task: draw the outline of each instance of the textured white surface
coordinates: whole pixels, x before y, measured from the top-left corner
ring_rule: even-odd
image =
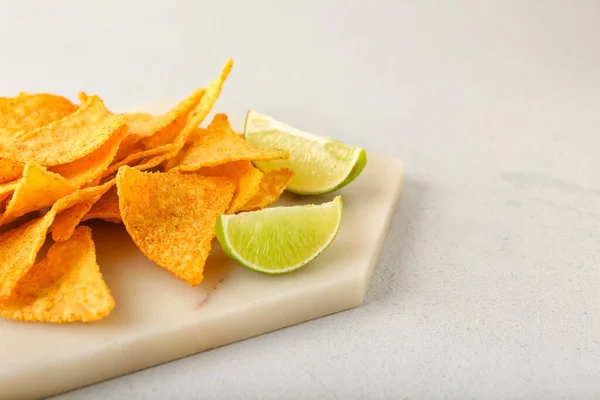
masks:
[[[598,1],[374,1],[106,1],[98,2],[3,2],[0,11],[0,93],[45,90],[75,94],[79,89],[102,93],[116,109],[156,99],[183,97],[194,84],[213,76],[228,56],[235,57],[236,65],[218,108],[238,115],[251,107],[268,112],[293,125],[328,134],[406,161],[406,185],[364,307],[252,339],[64,395],[59,399],[174,399],[200,397],[206,399],[277,398],[437,398],[591,398],[600,396],[600,271],[600,163],[597,157],[600,140],[600,34]]]

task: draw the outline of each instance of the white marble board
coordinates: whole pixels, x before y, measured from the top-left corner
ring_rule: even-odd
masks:
[[[269,276],[246,270],[226,257],[216,241],[206,269],[206,279],[199,287],[190,287],[146,258],[131,241],[123,226],[90,220],[97,251],[98,262],[116,301],[116,307],[108,318],[92,324],[51,325],[0,320],[0,399],[32,399],[46,397],[261,334],[358,306],[362,303],[394,210],[398,201],[403,178],[403,164],[398,160],[369,153],[367,166],[359,178],[338,192],[316,197],[284,196],[278,204],[322,203],[340,193],[344,202],[344,216],[340,232],[332,245],[318,258],[309,265],[293,273],[281,276]]]

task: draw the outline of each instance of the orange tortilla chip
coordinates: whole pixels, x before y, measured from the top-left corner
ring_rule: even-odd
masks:
[[[211,248],[211,243],[215,235],[216,218],[227,210],[235,191],[235,185],[229,178],[205,177],[197,174],[155,173],[141,172],[129,167],[121,167],[117,175],[117,186],[120,212],[127,231],[140,250],[151,260],[193,286],[201,283],[203,279],[203,269]]]
[[[133,166],[133,168],[139,171],[143,171],[148,170],[155,167],[159,165],[169,158],[170,154],[171,153],[165,153],[167,154],[163,154],[144,160],[144,162]]]
[[[67,116],[35,130],[18,132],[11,136],[0,135],[0,146],[4,152],[3,157],[22,162],[34,161],[41,165],[50,166],[69,163],[84,157],[101,147],[113,134],[125,124],[125,116],[112,114],[106,108],[98,96],[89,96],[86,101],[78,110]]]
[[[130,135],[133,139],[128,139],[132,142],[143,140],[143,144],[145,148],[153,148],[172,143],[175,138],[184,127],[189,113],[193,110],[203,97],[205,92],[204,89],[197,89],[187,98],[177,104],[173,109],[162,115],[158,116],[151,116],[143,113],[129,114],[127,117],[127,123],[130,127],[131,132]]]
[[[81,104],[87,102],[89,96],[84,92],[83,91],[78,93],[78,98]]]
[[[131,163],[130,167],[139,171],[146,171],[158,166],[166,160],[168,159],[171,153],[164,153],[164,149],[168,147],[172,149],[173,145],[160,146],[162,154],[156,155],[157,156],[145,157],[140,163]],[[106,180],[112,180],[116,179],[116,174],[117,170],[116,166],[109,169],[111,174],[102,178],[102,184]],[[152,152],[152,149],[147,151]],[[123,165],[119,165],[119,169],[120,167]]]
[[[4,212],[4,211],[6,208],[7,201],[8,199],[8,195],[3,195],[5,196],[0,195],[0,212]]]
[[[171,162],[174,167],[170,170],[192,172],[204,167],[213,166],[236,161],[260,161],[289,158],[289,152],[284,150],[268,148],[256,148],[248,144],[243,137],[233,131],[225,114],[217,114],[206,130],[199,130],[193,138]]]
[[[140,160],[148,159],[146,161],[153,159],[156,156],[160,156],[165,155],[174,149],[174,145],[169,144],[159,147],[135,153],[128,156],[124,159],[117,162],[113,164],[104,172],[102,176],[105,177],[110,175],[116,172],[120,167],[124,165],[133,166],[137,165]],[[161,163],[160,162],[154,165],[155,166]]]
[[[160,126],[162,122],[168,120],[167,115],[173,111],[161,116],[156,116],[151,114],[145,113],[128,113],[124,114],[126,117],[126,122],[130,128],[130,134],[137,136],[144,136],[142,137],[151,136],[156,130],[156,125]],[[168,121],[164,124],[168,126]],[[173,120],[176,116],[172,118]],[[161,121],[160,123],[157,121]]]
[[[79,186],[82,186],[89,183],[96,184],[102,176],[104,172],[112,162],[119,148],[119,145],[127,133],[127,126],[125,125],[113,134],[110,139],[99,148],[86,156],[70,163],[55,166],[48,169],[55,173],[57,173]]]
[[[19,281],[11,296],[0,303],[0,315],[5,318],[19,321],[64,323],[77,321],[90,322],[99,320],[109,315],[116,304],[102,276],[96,260],[95,248],[90,228],[81,225],[68,241],[53,244],[49,250],[45,259],[31,267],[27,274]]]
[[[18,135],[38,129],[63,118],[75,112],[78,107],[64,97],[56,95],[42,93],[40,94],[25,94],[12,98],[0,98],[0,136],[5,137],[10,137],[16,134]]]
[[[6,183],[0,184],[0,213],[4,213],[6,209],[7,204],[11,197],[14,192],[14,190],[18,184],[18,181],[12,181]],[[1,220],[1,215],[0,218]]]
[[[122,220],[119,208],[119,199],[116,187],[113,187],[105,193],[91,208],[85,215],[82,220],[83,221],[91,219],[101,219],[106,221],[120,223]]]
[[[89,187],[75,191],[69,195],[62,198],[55,203],[52,207],[52,209],[59,213],[77,204],[99,198],[111,188],[115,185],[116,181],[117,180],[113,179],[101,185]]]
[[[166,162],[165,169],[170,169],[176,165],[171,159],[179,153],[187,141],[191,133],[201,124],[211,111],[221,92],[224,84],[233,66],[233,60],[230,59],[223,68],[219,76],[208,85],[205,93],[200,102],[188,116],[184,127],[175,138],[174,142],[176,149]]]
[[[69,239],[83,218],[88,212],[102,197],[106,193],[110,190],[115,188],[116,180],[112,180],[102,185],[82,189],[58,201],[56,208],[57,214],[49,230],[52,234],[53,241],[64,241]]]
[[[21,180],[16,180],[8,182],[7,182],[0,184],[0,199],[4,200],[5,199],[12,194],[18,185],[20,181]]]
[[[146,150],[144,145],[134,136],[127,135],[123,140],[120,145],[117,153],[114,158],[114,162],[120,161],[129,156],[133,154],[141,152]]]
[[[58,214],[75,205],[99,197],[116,184],[114,179],[102,185],[79,190],[64,197],[57,201],[44,216],[27,222],[17,227],[4,232],[0,236],[0,299],[10,296],[12,290],[20,279],[27,273],[35,261],[38,251],[44,243],[49,229]]]
[[[135,127],[136,124],[140,124],[143,121],[151,121],[158,117],[149,114],[141,113],[130,113],[125,115],[129,130],[128,134],[121,143],[118,151],[114,159],[115,161],[119,161],[132,154],[146,150],[145,146],[140,141],[142,137],[131,129],[133,124],[135,129],[139,131],[140,127]]]
[[[43,217],[30,221],[15,228],[5,232],[0,235],[0,300],[9,297],[20,279],[26,274],[35,262],[39,250],[45,241],[47,231],[53,220],[54,213],[49,212]]]
[[[114,179],[102,185],[79,190],[59,199],[43,217],[32,220],[17,227],[4,232],[0,236],[0,299],[8,297],[17,283],[28,271],[35,261],[38,252],[45,241],[46,235],[56,216],[63,211],[77,204],[88,201],[103,194],[116,184]]]
[[[43,167],[33,162],[28,162],[25,166],[23,173],[23,178],[19,180],[14,190],[12,198],[8,204],[5,212],[0,218],[0,224],[4,224],[33,211],[39,210],[52,205],[59,199],[72,193],[78,189],[78,186],[59,175],[48,171]]]
[[[0,194],[0,212],[2,212],[3,213],[6,208],[7,203],[10,195],[12,193],[6,193],[4,194]]]
[[[23,171],[24,165],[21,163],[13,161],[9,159],[0,159],[0,184],[14,180],[21,177]]]
[[[285,190],[289,182],[293,176],[293,170],[286,168],[272,170],[264,174],[264,176],[260,184],[260,188],[257,194],[244,205],[241,209],[241,211],[251,211],[263,209],[277,202],[281,195]]]
[[[236,183],[236,189],[232,200],[226,213],[234,213],[238,211],[252,198],[258,193],[263,174],[261,171],[254,167],[250,161],[238,161],[220,165],[215,167],[210,167],[202,168],[196,172],[204,176],[218,176],[230,178]]]
[[[56,242],[60,242],[68,240],[72,235],[83,217],[91,208],[94,204],[94,200],[90,200],[90,201],[79,203],[63,211],[56,216],[53,223],[49,229],[52,235],[52,239]]]

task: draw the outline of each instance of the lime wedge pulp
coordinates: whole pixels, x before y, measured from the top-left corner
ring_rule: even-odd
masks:
[[[313,134],[291,127],[268,116],[254,111],[248,111],[244,129],[244,136],[247,142],[255,147],[261,148],[268,147],[283,149],[290,152],[290,158],[286,160],[254,161],[255,166],[264,172],[285,167],[294,170],[294,175],[288,185],[287,190],[297,194],[312,195],[328,193],[339,189],[349,184],[361,173],[367,163],[367,155],[364,149],[346,144],[326,137]]]
[[[343,204],[341,196],[337,196],[332,201],[318,205],[278,206],[263,209],[259,211],[245,212],[237,214],[221,215],[217,218],[216,228],[217,238],[226,254],[243,266],[252,270],[268,274],[281,274],[290,272],[298,269],[315,259],[332,243],[340,229],[343,212]]]

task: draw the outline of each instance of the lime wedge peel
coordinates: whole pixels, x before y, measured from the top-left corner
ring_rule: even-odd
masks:
[[[336,237],[340,229],[343,215],[343,203],[341,195],[331,201],[317,205],[313,204],[293,206],[281,206],[266,208],[262,210],[218,216],[216,224],[217,239],[227,255],[246,268],[266,274],[282,274],[294,271],[310,263],[326,250]]]
[[[360,175],[367,163],[367,155],[365,150],[359,147],[351,146],[324,136],[317,135],[289,126],[266,115],[251,110],[247,114],[244,129],[244,136],[247,142],[256,147],[274,147],[290,151],[290,156],[289,160],[255,161],[255,166],[264,172],[279,168],[291,168],[294,172],[294,176],[288,184],[287,191],[298,194],[307,195],[316,195],[328,193],[338,190],[350,183]]]

